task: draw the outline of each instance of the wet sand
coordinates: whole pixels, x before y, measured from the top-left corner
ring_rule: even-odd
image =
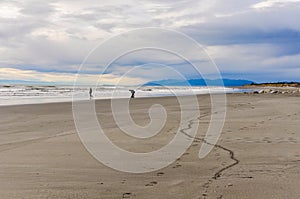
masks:
[[[59,103],[0,107],[0,198],[300,198],[300,105],[300,94],[228,94],[227,99],[227,116],[221,136],[216,146],[204,159],[198,159],[198,153],[200,148],[210,120],[210,98],[206,94],[198,97],[201,114],[200,118],[193,118],[193,123],[199,123],[200,127],[197,135],[192,145],[183,156],[167,167],[155,172],[140,174],[133,174],[120,172],[107,167],[97,161],[90,155],[82,144],[76,132],[72,114],[72,103]],[[135,152],[145,152],[158,149],[170,141],[178,130],[180,118],[180,108],[175,97],[154,98],[134,99],[130,104],[131,116],[138,125],[146,125],[149,121],[148,110],[151,105],[159,103],[166,108],[168,115],[167,123],[159,134],[151,139],[137,140],[123,134],[115,123],[111,114],[109,100],[100,100],[96,102],[98,118],[108,137],[119,146],[127,150]]]

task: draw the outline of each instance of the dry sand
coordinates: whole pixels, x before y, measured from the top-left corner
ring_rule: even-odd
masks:
[[[300,105],[300,95],[244,94],[227,94],[228,105],[226,122],[221,136],[216,146],[207,157],[200,160],[198,154],[210,117],[210,103],[209,96],[203,95],[198,97],[202,116],[199,120],[195,119],[201,125],[195,141],[182,157],[169,166],[158,171],[144,174],[133,174],[116,171],[101,164],[90,155],[80,141],[75,129],[72,113],[72,103],[59,103],[35,105],[27,105],[0,107],[0,198],[300,198]],[[170,141],[177,131],[180,111],[176,98],[172,97],[161,98],[133,99],[130,106],[132,116],[136,123],[144,126],[149,120],[147,112],[150,105],[158,103],[164,105],[168,113],[168,120],[162,132],[156,137],[142,141],[131,138],[121,133],[111,117],[109,100],[96,101],[98,117],[106,132],[113,142],[127,150],[139,152],[151,151],[159,148]]]

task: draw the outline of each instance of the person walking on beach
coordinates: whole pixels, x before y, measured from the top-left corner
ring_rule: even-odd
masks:
[[[90,101],[93,97],[92,92],[93,92],[91,87],[89,91]]]
[[[133,90],[129,90],[131,93],[131,98],[135,98],[135,91]]]

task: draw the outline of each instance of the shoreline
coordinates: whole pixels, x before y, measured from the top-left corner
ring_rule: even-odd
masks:
[[[225,93],[225,95],[244,94],[273,94],[287,94],[300,95],[300,89],[296,87],[281,88],[273,87],[252,87],[251,89],[247,87],[232,87],[233,89],[237,88],[242,89],[238,92],[231,92]],[[26,103],[12,104],[0,104],[0,108],[3,107],[17,106],[28,105],[40,105],[67,103],[73,103],[72,99],[64,101],[57,101],[37,102],[32,103],[30,102]],[[149,99],[158,98],[160,99],[172,97],[177,97],[173,95],[165,95],[163,96],[147,96],[137,97],[134,99]],[[97,102],[98,101],[109,101],[113,99],[130,99],[125,97],[121,97],[119,98],[101,98],[91,99]],[[202,94],[195,94],[195,96],[205,96],[223,94],[221,93],[206,93]],[[81,100],[77,100],[80,101],[89,101],[89,99],[83,99]],[[179,95],[182,96],[187,97],[192,95]]]
[[[52,88],[48,89],[50,87],[45,87],[41,88],[40,87],[25,89],[21,87],[17,87],[12,89],[8,88],[0,89],[0,106],[10,105],[25,104],[41,104],[53,102],[69,102],[73,101],[73,96],[77,101],[77,99],[81,100],[90,99],[86,88],[77,90],[75,91],[69,88],[60,87],[62,88],[51,87]],[[143,89],[138,89],[136,94],[136,98],[155,97],[173,96],[177,95],[183,96],[193,94],[202,95],[200,94],[217,93],[228,93],[243,92],[248,90],[228,87],[188,87],[190,88],[182,87],[174,87],[174,89],[168,89],[161,87],[152,87],[150,88],[146,87]],[[128,88],[121,88],[117,89],[94,89],[93,94],[96,99],[129,98]]]
[[[73,101],[73,99],[71,99],[63,101],[54,101],[38,102],[37,103],[38,99],[34,99],[35,102],[22,103],[16,104],[0,104],[0,107],[10,106],[27,105],[44,104],[62,103],[72,103]],[[174,95],[159,95],[155,96],[146,96],[136,97],[133,99],[137,99],[160,98],[177,97]],[[110,98],[95,98],[91,100],[98,101],[105,100],[122,99],[130,99],[130,95],[129,97]],[[221,93],[206,93],[202,94],[195,94],[195,96],[208,95],[223,94]],[[230,92],[224,94],[242,93],[245,91],[241,91],[239,92]],[[76,101],[88,101],[91,99],[85,98],[87,99],[81,99]],[[184,96],[182,97],[189,96],[193,96],[191,95],[186,95],[182,94],[177,96]],[[46,98],[47,101],[50,98]]]
[[[125,134],[115,123],[111,113],[110,99],[95,101],[98,120],[109,139],[114,143],[125,150],[142,153],[158,149],[169,143],[176,133],[188,133],[186,126],[191,125],[200,125],[193,143],[180,158],[168,166],[157,171],[140,174],[135,174],[120,172],[105,166],[93,158],[82,144],[76,131],[72,113],[72,102],[31,105],[23,105],[0,107],[1,118],[0,123],[0,197],[7,198],[44,198],[48,197],[61,198],[189,198],[255,198],[259,195],[265,198],[272,198],[276,195],[280,198],[297,198],[300,194],[299,185],[300,172],[299,167],[300,155],[299,151],[300,139],[298,132],[300,125],[299,94],[251,94],[236,93],[227,95],[227,115],[221,136],[212,151],[203,160],[197,157],[202,144],[206,141],[204,137],[211,118],[210,95],[198,95],[199,108],[202,115],[200,118],[190,118],[183,127],[179,127],[180,115],[180,108],[175,96],[157,98],[137,98],[130,103],[130,113],[133,120],[140,126],[146,126],[150,121],[148,110],[153,104],[161,104],[166,110],[168,118],[165,125],[155,137],[148,139],[135,139]]]

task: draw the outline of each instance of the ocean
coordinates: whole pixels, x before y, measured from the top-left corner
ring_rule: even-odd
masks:
[[[77,100],[84,100],[89,99],[89,87],[85,86],[79,87],[74,88],[73,86],[51,86],[25,85],[0,85],[0,106],[12,105],[29,104],[49,103],[54,102],[65,102],[72,101],[74,95]],[[129,90],[132,89],[136,90],[135,98],[152,97],[172,96],[185,95],[199,94],[218,93],[224,93],[243,92],[244,90],[239,89],[235,88],[217,87],[185,87],[181,86],[167,87],[169,88],[156,86],[135,88],[126,86],[122,87],[106,86],[98,86],[97,88],[93,88],[93,93],[94,99],[101,99],[124,98],[129,98],[131,94]]]

